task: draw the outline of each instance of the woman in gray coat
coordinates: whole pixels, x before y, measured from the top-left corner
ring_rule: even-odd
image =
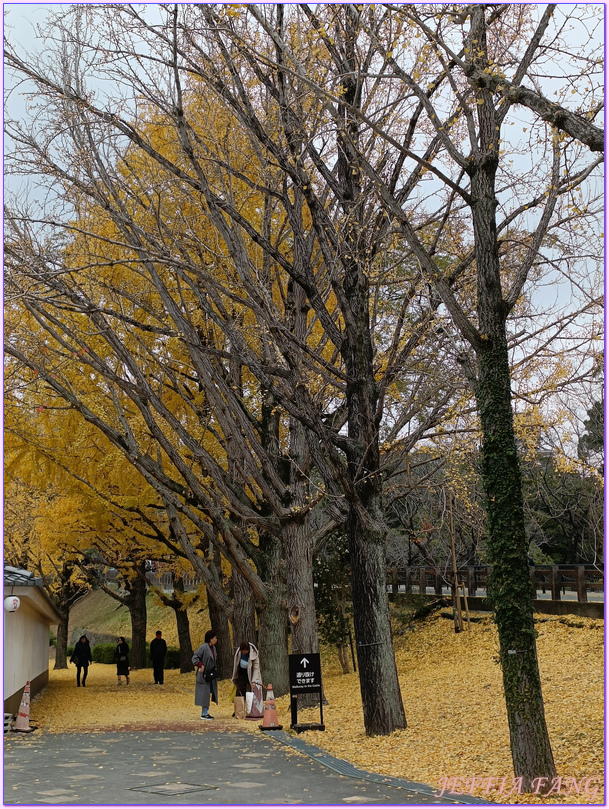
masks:
[[[218,704],[217,687],[217,670],[215,645],[217,641],[217,636],[214,630],[210,629],[205,635],[205,641],[196,651],[193,656],[192,662],[196,669],[195,704],[201,706],[202,710],[200,718],[206,720],[214,719],[209,713],[210,699]],[[211,676],[213,679],[205,679]]]

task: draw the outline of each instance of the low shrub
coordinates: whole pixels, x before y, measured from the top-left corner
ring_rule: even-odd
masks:
[[[167,654],[166,654],[164,667],[168,669],[180,669],[180,652],[179,648],[173,647],[168,647]]]
[[[92,646],[92,656],[94,662],[110,664],[114,664],[116,660],[115,656],[116,652],[116,644],[100,643]],[[165,659],[164,669],[180,669],[180,653],[178,648],[172,647],[168,647],[167,653]],[[146,668],[152,668],[152,662],[150,656],[149,649],[147,646],[145,665]],[[68,654],[71,655],[74,647],[68,647]]]
[[[112,664],[116,662],[115,655],[116,657],[116,644],[110,643],[100,643],[92,646],[92,657],[94,662],[109,664]]]

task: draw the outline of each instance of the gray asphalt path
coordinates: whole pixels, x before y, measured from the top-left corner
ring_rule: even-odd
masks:
[[[38,731],[27,735],[9,734],[4,741],[4,805],[200,805],[348,804],[443,805],[485,803],[467,796],[455,800],[439,799],[430,787],[366,773],[327,755],[317,747],[281,732],[253,734],[210,727],[206,724],[195,732],[148,731],[52,734]]]

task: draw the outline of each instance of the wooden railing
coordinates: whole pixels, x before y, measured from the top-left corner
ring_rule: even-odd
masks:
[[[577,593],[577,601],[588,602],[588,592],[604,592],[604,565],[600,565],[556,565],[530,566],[530,573],[532,584],[536,592],[549,593],[552,600],[561,600],[561,596],[568,590]],[[440,567],[414,567],[405,569],[393,569],[389,571],[387,583],[394,595],[403,592],[413,592],[426,593],[429,587],[440,597],[443,593],[443,589],[450,588],[452,580],[452,570]],[[479,565],[458,568],[458,580],[466,585],[468,596],[477,596],[479,590],[486,590],[491,567]]]
[[[146,574],[148,580],[153,584],[165,591],[169,591],[173,590],[173,578],[171,572],[166,572],[159,574],[153,571]],[[183,577],[184,590],[189,591],[196,590],[203,580],[200,577],[186,573]]]
[[[577,593],[577,602],[588,602],[588,593],[604,593],[604,565],[586,565],[552,565],[530,566],[531,581],[536,592],[540,591],[544,595],[549,594],[552,600],[560,600],[567,590]],[[387,583],[393,595],[409,592],[426,593],[429,588],[440,597],[445,590],[451,586],[452,578],[452,571],[443,567],[428,567],[389,569]],[[486,592],[491,566],[477,565],[458,568],[458,581],[464,583],[467,589],[468,596],[477,596],[481,590]],[[169,572],[159,574],[151,570],[146,576],[152,583],[166,591],[173,590],[172,578]],[[187,591],[192,591],[201,584],[201,579],[197,576],[186,574],[184,578],[184,586]],[[108,571],[107,580],[116,579],[116,571]]]
[[[146,572],[146,577],[149,582],[155,586],[160,588],[164,591],[173,591],[173,581],[172,574],[168,572],[159,573],[158,571],[151,570]],[[203,580],[200,577],[186,573],[183,578],[185,590],[190,591],[197,589]],[[106,582],[117,582],[117,572],[114,568],[105,572]]]

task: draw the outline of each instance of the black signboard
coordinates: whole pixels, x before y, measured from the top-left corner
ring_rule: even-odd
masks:
[[[321,666],[319,653],[307,653],[305,654],[293,654],[289,655],[289,667],[290,689],[293,694],[310,693],[320,692],[321,688]]]
[[[323,721],[321,666],[319,653],[289,654],[289,672],[292,722],[290,727],[299,732],[305,730],[326,730]],[[297,719],[298,695],[308,693],[319,693],[320,723],[308,724],[299,724]]]

